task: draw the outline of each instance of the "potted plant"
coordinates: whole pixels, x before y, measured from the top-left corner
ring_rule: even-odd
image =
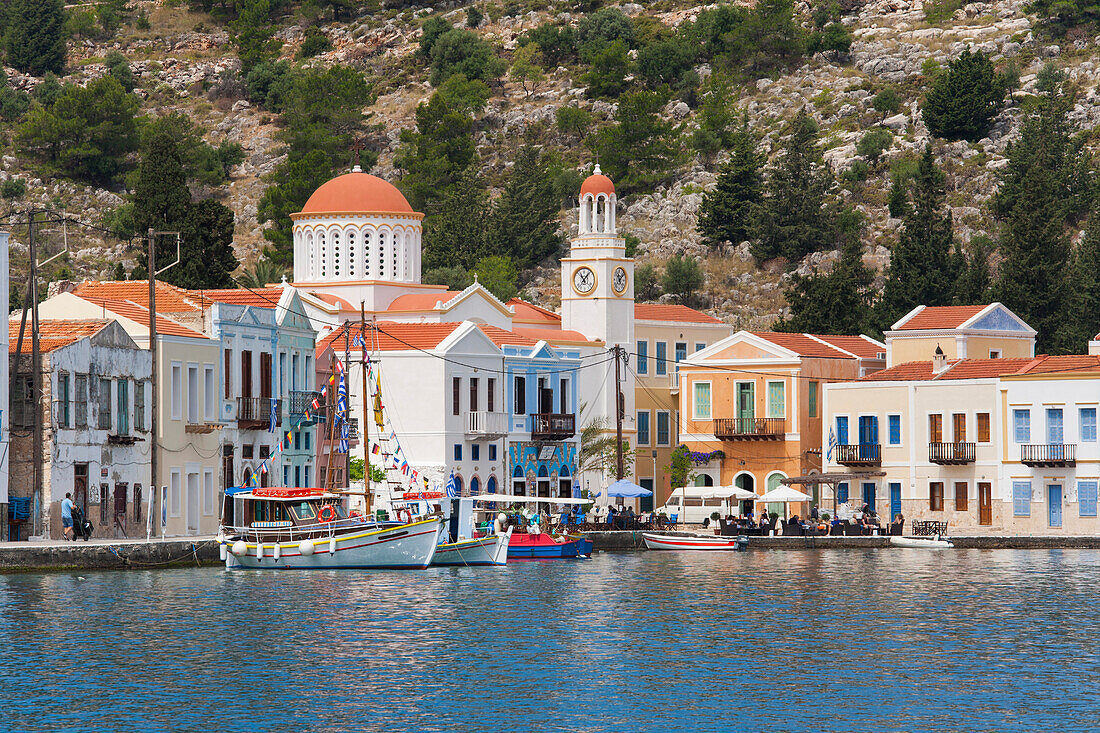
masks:
[[[721,534],[721,527],[720,523],[721,515],[719,511],[713,511],[710,516],[711,524],[715,527],[714,532],[717,536]]]

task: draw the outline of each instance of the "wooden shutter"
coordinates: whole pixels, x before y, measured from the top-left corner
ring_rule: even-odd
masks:
[[[494,402],[495,398],[494,394],[495,390],[495,379],[489,378],[487,381],[487,411],[492,412],[494,411]]]
[[[966,417],[965,413],[955,413],[953,416],[953,428],[954,442],[959,443],[966,442]]]
[[[978,442],[986,443],[990,442],[990,413],[977,413],[977,438]]]
[[[252,398],[252,352],[247,350],[241,351],[241,398]]]
[[[929,416],[929,442],[934,443],[939,443],[943,442],[942,431],[942,415],[938,414],[933,414]]]
[[[955,482],[955,510],[960,512],[968,510],[968,486],[967,482]]]
[[[267,352],[260,352],[260,381],[261,379],[260,389],[261,397],[267,399],[271,397],[273,377],[272,372],[272,354]],[[269,409],[265,404],[265,410]]]

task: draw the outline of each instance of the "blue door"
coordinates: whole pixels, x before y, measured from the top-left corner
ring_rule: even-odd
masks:
[[[866,482],[862,484],[862,491],[863,503],[868,505],[872,512],[876,512],[876,485],[871,482]]]
[[[1053,528],[1057,528],[1062,526],[1062,489],[1061,485],[1048,485],[1048,504],[1049,526]]]
[[[860,460],[868,461],[876,459],[875,448],[871,446],[878,446],[878,420],[877,416],[860,416],[858,423],[860,454]]]
[[[890,493],[890,516],[889,518],[891,521],[901,513],[901,483],[890,483],[889,487]]]

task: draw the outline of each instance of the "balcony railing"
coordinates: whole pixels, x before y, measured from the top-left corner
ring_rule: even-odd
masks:
[[[575,436],[575,414],[543,413],[533,413],[531,417],[531,437],[535,440],[563,440]]]
[[[962,465],[975,462],[976,444],[969,442],[960,442],[952,443],[934,442],[929,444],[929,462],[941,465]]]
[[[881,465],[881,445],[877,443],[865,443],[863,444],[841,444],[836,446],[836,462],[842,465],[855,466]]]
[[[1022,463],[1032,467],[1059,467],[1076,465],[1076,444],[1025,444],[1020,446]]]
[[[272,411],[274,407],[276,425],[280,424],[282,417],[282,400],[277,398],[263,397],[253,397],[249,398],[238,398],[238,411],[237,416],[238,426],[243,429],[266,429],[270,424]]]
[[[501,412],[475,411],[466,413],[465,420],[465,435],[470,438],[493,438],[502,437],[508,434],[508,414]]]
[[[311,416],[323,415],[325,410],[325,405],[321,397],[321,393],[316,391],[290,391],[288,397],[289,414],[292,420],[297,420],[305,415],[308,410]],[[318,406],[316,409],[311,406],[315,398],[318,402]]]
[[[785,418],[751,418],[719,418],[714,420],[714,434],[717,438],[725,440],[754,440],[781,439],[785,433]]]

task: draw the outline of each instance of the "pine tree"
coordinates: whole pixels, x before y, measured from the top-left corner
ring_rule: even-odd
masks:
[[[429,216],[439,210],[448,190],[475,160],[477,155],[473,134],[473,118],[468,111],[459,107],[437,91],[427,102],[420,104],[416,110],[416,131],[401,130],[401,145],[394,163],[406,172],[399,185],[414,208]]]
[[[1083,238],[1073,253],[1068,281],[1072,284],[1070,299],[1070,319],[1065,337],[1067,350],[1077,353],[1084,353],[1089,340],[1093,339],[1100,330],[1100,213],[1095,209],[1089,218]]]
[[[733,136],[729,160],[724,165],[716,181],[715,188],[705,196],[700,208],[697,227],[707,244],[714,246],[727,242],[737,244],[753,237],[756,227],[759,201],[763,182],[762,168],[766,158],[758,150],[758,142],[749,129],[747,119],[743,119],[742,124]]]
[[[955,288],[954,305],[969,305],[987,303],[992,299],[990,290],[992,282],[989,257],[994,244],[985,235],[977,235],[970,240],[968,253],[958,246],[957,266],[958,278]]]
[[[794,263],[811,252],[834,249],[839,245],[836,207],[829,195],[834,182],[831,173],[824,163],[818,140],[818,125],[805,111],[801,111],[787,127],[784,150],[766,182],[759,238],[751,250],[758,261],[783,256]]]
[[[558,232],[558,218],[560,211],[547,154],[541,154],[533,145],[525,145],[519,150],[503,191],[493,208],[488,246],[492,252],[507,256],[521,269],[537,265],[547,258],[560,256],[563,241]]]
[[[236,286],[231,274],[240,264],[233,250],[234,216],[233,211],[221,203],[210,199],[189,204],[185,217],[178,228],[181,234],[181,261],[179,265],[165,272],[162,278],[171,283],[187,288],[224,288]]]
[[[423,267],[427,269],[444,268],[460,266],[470,271],[486,254],[486,230],[484,223],[489,214],[488,194],[485,184],[476,171],[470,169],[460,175],[453,185],[447,187],[435,213],[425,218],[423,238],[424,244]]]
[[[590,146],[597,155],[601,165],[622,193],[648,189],[667,176],[669,172],[681,160],[680,129],[659,116],[667,98],[657,92],[635,91],[621,95],[615,115],[616,124],[601,129],[590,138]]]
[[[62,75],[66,61],[66,50],[64,26],[64,8],[61,0],[13,0],[6,9],[6,24],[5,45],[7,52],[7,63],[20,71],[38,76],[51,72]]]
[[[982,52],[972,53],[968,47],[959,57],[950,63],[948,71],[938,76],[926,97],[922,114],[929,131],[938,136],[953,140],[965,139],[974,142],[986,135],[991,125],[993,117],[1000,111],[1005,95],[1004,81],[995,74],[993,66],[988,57]]]
[[[679,303],[685,304],[693,300],[696,293],[703,285],[705,281],[705,274],[699,262],[694,258],[685,254],[678,254],[668,260],[661,284],[664,291],[674,296]]]
[[[160,231],[168,231],[179,225],[186,214],[190,201],[182,159],[175,139],[167,132],[158,132],[149,140],[143,153],[134,188],[134,213],[135,227],[138,232],[144,232],[151,228]]]
[[[777,331],[845,334],[856,335],[871,332],[872,305],[874,294],[872,273],[863,263],[858,237],[851,237],[844,246],[841,257],[827,273],[817,272],[809,276],[794,275],[785,293],[790,311],[788,317],[772,326]]]
[[[879,307],[879,324],[885,329],[917,305],[938,306],[951,304],[957,277],[957,265],[953,257],[954,243],[951,214],[946,205],[945,175],[936,166],[930,146],[926,146],[916,174],[911,183],[912,205],[906,213],[899,239],[893,250]]]

